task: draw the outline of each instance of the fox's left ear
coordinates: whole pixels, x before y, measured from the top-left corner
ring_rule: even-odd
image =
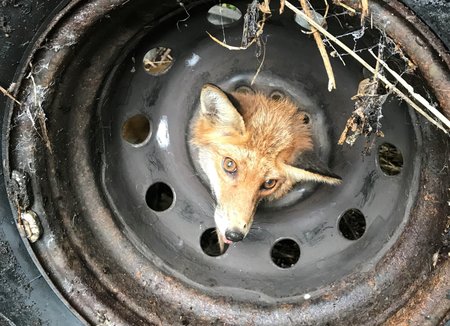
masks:
[[[245,130],[244,122],[242,117],[224,92],[217,86],[210,84],[205,84],[202,89],[200,98],[201,114],[205,116],[219,127],[224,128],[230,128],[242,134]]]
[[[293,182],[310,181],[325,183],[329,184],[334,185],[340,184],[342,180],[339,176],[330,171],[325,164],[324,165],[314,152],[308,151],[300,155],[292,165],[284,164],[284,169],[287,175]]]

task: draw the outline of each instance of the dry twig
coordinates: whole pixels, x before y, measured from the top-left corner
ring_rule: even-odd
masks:
[[[336,84],[334,75],[327,51],[326,52],[325,46],[319,32],[317,30],[311,23],[311,31],[315,40],[320,53],[322,57],[325,68],[329,79],[328,86],[328,92],[336,88]],[[310,8],[306,0],[300,0],[301,6],[305,14],[310,20],[314,20],[314,15]],[[286,0],[285,4],[289,4]]]
[[[44,141],[44,142],[50,153],[52,153],[52,147],[49,138],[46,125],[46,116],[41,104],[40,99],[38,101],[37,88],[36,83],[32,73],[32,70],[28,76],[31,80],[33,85],[34,103],[37,113],[39,124],[42,131],[42,135],[41,137]],[[34,124],[34,120],[32,120],[33,126]],[[32,65],[30,64],[31,69],[32,69]]]
[[[361,24],[363,24],[365,17],[367,17],[369,13],[369,9],[368,0],[360,0],[361,10]],[[333,3],[342,7],[348,11],[352,14],[356,14],[356,10],[348,5],[344,3],[343,3],[339,0],[334,0]]]
[[[324,35],[327,37],[355,59],[368,70],[375,75],[375,69],[341,41],[335,37],[306,15],[286,0],[285,3],[286,7],[293,11],[295,13],[299,15]],[[445,133],[448,134],[448,131],[443,127],[441,123],[437,121],[432,118],[414,102],[381,74],[377,74],[377,78],[380,80],[389,88],[418,112],[424,116],[428,120]]]
[[[285,0],[280,0],[280,5],[279,12],[281,15],[284,11],[285,4]]]
[[[355,109],[346,123],[346,125],[339,139],[338,144],[342,146],[345,142],[352,146],[356,140],[360,135],[364,135],[368,139],[366,143],[365,153],[369,152],[375,140],[369,141],[370,136],[374,134],[380,137],[384,136],[381,130],[381,123],[380,123],[382,107],[387,98],[390,93],[380,94],[379,89],[379,81],[376,76],[380,73],[380,64],[377,62],[374,75],[361,81],[359,85],[357,94],[350,99],[355,101]],[[383,47],[379,47],[378,58],[381,58],[383,51]],[[353,134],[349,135],[350,131]]]
[[[450,129],[450,121],[440,112],[427,101],[424,97],[417,93],[415,93],[414,88],[405,81],[398,73],[393,70],[381,59],[376,57],[372,50],[369,49],[369,53],[377,59],[377,63],[380,63],[399,83],[408,91],[410,95],[414,98],[438,118],[442,122]]]
[[[325,6],[324,18],[322,19],[324,19],[324,23],[322,25],[326,24],[326,19],[328,18],[329,6],[328,1],[326,0],[324,0]]]
[[[245,46],[232,46],[225,43],[221,41],[212,35],[208,32],[206,32],[208,35],[213,41],[226,48],[229,50],[245,50],[249,48],[252,44],[256,42],[256,39],[253,40]]]
[[[241,46],[235,46],[229,45],[213,36],[208,32],[206,32],[211,39],[215,42],[229,50],[247,50],[251,45],[255,44],[259,47],[256,56],[258,59],[260,55],[260,50],[262,47],[262,58],[255,74],[251,82],[252,86],[261,70],[265,60],[265,44],[261,37],[263,33],[267,17],[271,14],[269,6],[270,0],[266,0],[262,3],[258,3],[258,0],[254,0],[248,7],[247,12],[244,17],[244,22],[242,40]],[[260,10],[263,14],[261,20],[258,20]],[[285,5],[283,1],[281,5]]]
[[[248,31],[248,27],[244,23],[243,40],[243,45],[239,46],[235,46],[229,45],[224,42],[219,40],[208,32],[206,32],[211,39],[215,42],[224,47],[230,50],[245,50],[249,48],[253,44],[258,42],[264,30],[265,23],[268,15],[270,14],[270,10],[268,6],[269,0],[264,0],[266,1],[258,6],[258,7],[261,12],[263,12],[263,16],[261,20],[256,23],[256,31]],[[249,38],[247,34],[251,34]]]
[[[270,8],[269,4],[270,6],[270,0],[264,0],[264,2],[258,6],[259,10],[264,13],[267,14],[271,14]]]
[[[356,13],[356,10],[353,8],[341,2],[342,1],[335,0],[334,2],[335,4],[340,6],[347,10],[348,11],[354,14]]]
[[[368,0],[361,0],[361,24],[365,23],[364,22],[365,17],[367,17],[369,13],[369,9]]]
[[[263,53],[262,58],[260,62],[260,64],[250,84],[251,85],[253,85],[255,81],[261,70],[265,60],[266,50],[266,46],[264,42],[263,43]]]
[[[413,108],[433,124],[447,134],[448,132],[441,122],[442,122],[450,129],[450,121],[444,116],[421,96],[413,91],[415,90],[399,75],[390,69],[384,61],[377,61],[377,68],[374,68],[363,59],[355,52],[313,20],[313,14],[306,0],[299,0],[304,12],[298,9],[287,0],[282,0],[280,3],[280,13],[283,11],[285,6],[301,17],[310,24],[311,29],[323,60],[329,80],[328,87],[329,91],[336,88],[334,76],[327,52],[319,32],[325,36],[331,41],[336,44],[355,59],[370,72],[374,74],[373,78],[383,82],[385,86],[406,102]],[[270,10],[269,6],[270,0],[265,0],[257,6],[263,14],[263,19],[258,22],[256,31],[249,40],[246,40],[243,46],[231,46],[219,40],[207,32],[211,39],[220,45],[230,50],[243,50],[247,49],[254,43],[260,44],[260,37],[263,33],[266,17],[270,14]],[[408,91],[410,95],[432,113],[433,113],[437,120],[433,118],[401,91],[382,74],[378,74],[378,67],[380,63],[392,74],[394,78],[404,86]],[[362,21],[368,14],[368,0],[361,0],[362,16]],[[355,10],[346,6],[338,1],[333,1],[337,4],[341,5],[351,12],[355,12]],[[255,79],[261,68],[261,63],[254,79]]]
[[[9,98],[15,102],[19,105],[21,105],[21,102],[20,102],[15,98],[5,89],[1,86],[0,85],[0,90],[5,96]]]

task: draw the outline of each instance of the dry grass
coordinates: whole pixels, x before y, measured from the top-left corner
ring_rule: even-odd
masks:
[[[1,86],[0,87],[0,92],[4,95],[12,100],[19,105],[21,105],[21,102],[20,102],[10,94],[10,92]]]
[[[375,75],[377,79],[381,81],[387,88],[393,92],[418,112],[433,124],[445,133],[448,134],[448,132],[442,124],[443,123],[447,126],[450,124],[449,120],[441,114],[439,116],[431,117],[428,113],[409,97],[400,90],[382,74],[376,74],[376,69],[359,56],[356,52],[351,49],[321,26],[307,16],[288,1],[285,1],[285,6],[295,13],[301,16],[311,25],[351,56],[370,72]],[[424,99],[420,99],[414,92],[410,92],[411,97],[416,100],[427,108],[434,107]],[[393,76],[400,82],[397,75]],[[435,108],[432,112],[439,112]],[[412,90],[412,86],[408,85],[411,88]]]
[[[401,76],[388,66],[388,64],[379,57],[375,56],[371,50],[368,51],[377,59],[376,67],[373,67],[359,55],[336,37],[330,33],[313,19],[315,13],[307,0],[299,0],[302,10],[300,10],[287,0],[281,0],[279,12],[283,13],[286,7],[307,22],[310,26],[312,33],[325,67],[328,78],[328,90],[330,91],[336,88],[336,84],[333,71],[326,48],[322,39],[322,35],[326,37],[327,41],[334,50],[333,52],[337,52],[332,44],[333,43],[360,63],[364,67],[373,74],[370,91],[372,92],[378,87],[378,83],[382,83],[388,91],[388,93],[393,93],[403,100],[424,117],[447,135],[450,128],[450,121],[422,96],[415,92],[412,86],[407,83]],[[266,20],[271,15],[270,6],[270,0],[264,0],[260,3],[254,0],[252,4],[255,10],[256,6],[263,15],[262,19],[257,22],[257,28],[252,28],[256,30],[249,40],[246,36],[243,36],[243,46],[233,46],[225,43],[208,33],[212,40],[224,47],[230,50],[245,50],[255,43],[261,47],[262,42],[261,37],[264,31]],[[365,97],[359,96],[355,97],[355,104],[356,108],[346,127],[338,143],[343,143],[347,138],[347,133],[351,130],[358,132],[362,131],[361,126],[355,127],[351,120],[360,120],[367,110],[363,110],[364,105],[375,107],[381,106],[383,102],[378,95],[378,101],[364,101],[363,98],[376,98],[375,94],[364,93]],[[364,19],[369,16],[369,7],[368,0],[360,0],[360,6],[361,23],[364,24]],[[355,9],[336,0],[333,2],[348,10],[351,15],[356,13]],[[379,69],[380,65],[395,79],[395,84],[388,79]],[[264,55],[252,82],[252,84],[261,70],[264,59]],[[395,85],[398,83],[408,92],[406,94]],[[326,7],[325,18],[327,18],[328,4],[325,0]],[[248,26],[244,26],[244,35],[246,30]],[[410,62],[407,58],[405,62]]]
[[[327,51],[326,51],[324,43],[320,34],[317,29],[313,26],[311,26],[311,31],[315,40],[321,56],[325,67],[329,82],[328,83],[328,91],[331,91],[336,88],[336,83],[332,67],[329,58]],[[310,21],[314,21],[314,12],[310,9],[309,4],[306,0],[300,0],[301,6],[306,16],[308,17]]]

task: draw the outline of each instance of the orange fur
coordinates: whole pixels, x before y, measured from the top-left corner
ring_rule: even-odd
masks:
[[[200,153],[200,164],[208,177],[217,202],[215,217],[219,239],[224,240],[224,232],[229,229],[237,230],[247,235],[258,203],[262,198],[275,199],[285,195],[299,179],[306,176],[306,180],[315,180],[332,183],[324,177],[290,166],[300,153],[314,149],[309,125],[304,123],[304,113],[298,111],[297,107],[289,99],[275,100],[268,98],[264,94],[232,93],[233,98],[239,103],[238,108],[234,107],[223,92],[213,85],[204,85],[201,96],[201,109],[192,126],[192,144],[198,148]],[[228,157],[236,162],[237,171],[231,175],[224,170],[223,160]],[[276,185],[271,189],[262,189],[264,182],[271,179],[276,181]]]

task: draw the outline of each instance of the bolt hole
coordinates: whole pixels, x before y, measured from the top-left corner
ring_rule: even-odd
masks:
[[[212,24],[216,26],[221,26],[225,27],[230,25],[240,20],[242,16],[241,12],[236,6],[225,3],[220,4],[212,6],[208,11],[207,16],[207,20]]]
[[[294,266],[298,262],[300,255],[300,248],[298,244],[294,240],[288,239],[283,239],[276,242],[272,248],[271,254],[271,258],[275,265],[279,266],[281,268],[290,268]]]
[[[162,182],[157,182],[149,187],[149,189],[147,190],[145,199],[148,207],[155,211],[160,212],[167,210],[172,204],[174,199],[174,195],[172,190],[170,186]]]
[[[200,244],[202,249],[205,254],[212,257],[216,257],[221,255],[225,253],[229,246],[228,244],[224,244],[224,252],[222,252],[221,253],[218,239],[217,232],[215,228],[210,228],[206,230],[205,230],[201,236],[200,240]]]
[[[364,234],[366,227],[366,223],[365,218],[363,214],[360,210],[356,209],[349,209],[340,217],[338,225],[339,230],[343,236],[347,239],[352,240],[356,240],[360,238]]]
[[[276,101],[284,99],[285,95],[282,92],[278,91],[273,91],[270,95],[271,99],[276,100]]]
[[[246,94],[254,94],[255,92],[252,88],[248,86],[243,85],[238,87],[235,90],[235,92]]]
[[[386,175],[391,176],[396,175],[400,173],[403,165],[403,157],[401,153],[397,147],[389,143],[384,143],[379,146],[378,150],[378,154],[379,164],[381,169]]]
[[[151,132],[151,125],[149,120],[144,114],[138,114],[131,117],[126,120],[122,127],[122,138],[129,143],[133,145],[142,145],[149,139]]]
[[[157,76],[166,73],[171,67],[173,63],[174,59],[171,54],[172,49],[163,47],[157,47],[148,51],[145,55],[143,59],[143,66],[146,72],[153,76]]]

